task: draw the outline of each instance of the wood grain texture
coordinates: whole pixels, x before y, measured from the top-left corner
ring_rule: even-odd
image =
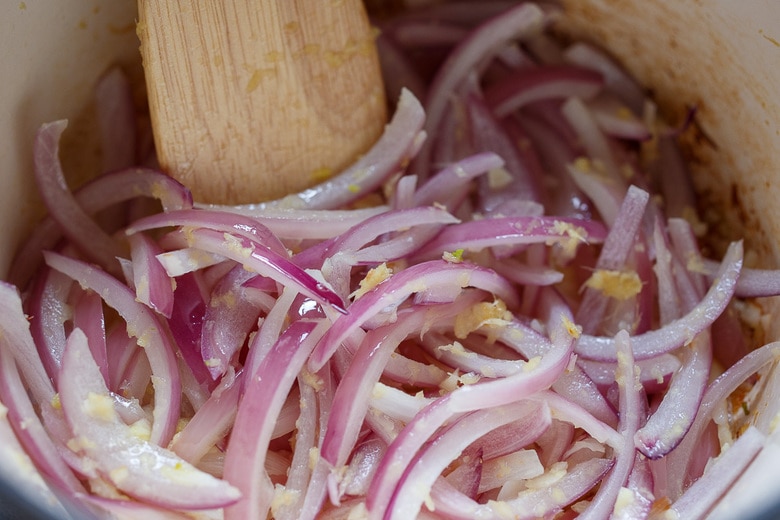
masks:
[[[306,188],[349,165],[375,142],[386,123],[386,106],[372,29],[360,0],[200,0],[192,3],[173,0],[139,0],[138,28],[158,157],[164,169],[192,189],[196,201],[215,203],[245,203],[272,199]]]

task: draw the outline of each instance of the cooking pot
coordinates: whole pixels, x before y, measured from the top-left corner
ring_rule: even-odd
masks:
[[[710,226],[712,243],[743,236],[750,266],[780,268],[780,92],[780,3],[769,0],[719,0],[676,2],[637,0],[563,0],[564,12],[557,24],[561,32],[599,44],[613,54],[642,84],[650,88],[661,109],[671,121],[680,121],[693,106],[696,110],[694,138],[685,143],[700,199]],[[113,63],[120,63],[140,81],[141,71],[135,27],[135,2],[130,0],[35,0],[17,2],[8,0],[0,6],[0,78],[4,81],[0,98],[0,217],[5,224],[0,239],[0,278],[7,272],[14,250],[42,213],[32,177],[32,141],[40,123],[65,118],[71,120],[62,157],[73,185],[99,172],[102,164],[89,102],[96,79]],[[732,518],[775,518],[780,512],[780,498],[775,488],[780,480],[780,456],[772,443],[747,475],[729,513]],[[0,518],[49,518],[61,511],[17,483],[21,470],[9,460],[0,462]],[[756,425],[769,432],[780,407],[780,370],[774,370],[759,403],[754,403]],[[759,335],[764,342],[780,337],[780,304],[780,299],[764,299],[756,304],[764,317]]]

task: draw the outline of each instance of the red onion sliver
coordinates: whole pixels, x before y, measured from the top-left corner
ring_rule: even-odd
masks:
[[[259,305],[244,295],[247,290],[242,286],[246,281],[256,276],[239,265],[235,267],[217,284],[209,298],[209,304],[206,308],[201,335],[200,343],[203,360],[211,375],[215,380],[226,371],[232,359],[244,344],[248,335],[257,322],[261,309]]]
[[[261,244],[280,255],[287,255],[287,250],[276,235],[264,225],[256,219],[237,214],[220,211],[208,210],[183,209],[162,213],[158,213],[135,221],[124,231],[129,235],[148,230],[165,227],[205,228],[244,236]]]
[[[102,475],[128,495],[153,504],[176,509],[206,509],[226,506],[240,497],[237,490],[226,483],[198,470],[170,452],[153,443],[139,439],[117,416],[98,368],[91,356],[86,338],[78,328],[70,334],[63,359],[60,392],[63,410],[76,439],[74,444],[94,461]]]
[[[679,444],[695,418],[707,382],[712,356],[710,333],[705,331],[696,336],[684,353],[682,366],[673,376],[667,395],[674,395],[678,399],[664,398],[658,408],[636,434],[635,441],[637,449],[650,459],[657,459],[667,454]]]
[[[229,430],[233,424],[243,382],[241,374],[233,377],[225,377],[218,387],[212,392],[208,399],[197,411],[182,430],[175,436],[170,445],[170,449],[183,459],[193,464],[197,464],[210,448],[218,442]]]
[[[359,430],[369,405],[368,397],[377,382],[387,360],[399,343],[406,337],[425,328],[430,324],[454,315],[463,310],[465,305],[445,304],[407,313],[394,323],[372,330],[366,334],[346,373],[342,377],[335,394],[328,426],[321,450],[321,456],[337,469],[344,465],[358,437]],[[466,300],[467,305],[472,301]]]
[[[534,244],[559,243],[568,251],[574,252],[579,244],[599,243],[604,240],[605,233],[603,228],[595,223],[571,219],[541,216],[543,217],[499,217],[460,223],[448,227],[418,252],[419,257],[430,258],[439,256],[443,253],[462,249],[468,251],[478,251],[487,247]]]
[[[535,422],[550,423],[549,409],[539,404],[528,401],[517,402],[488,410],[474,412],[458,420],[424,449],[420,453],[407,469],[399,481],[391,506],[390,520],[397,520],[415,517],[426,499],[435,480],[451,461],[475,440],[495,429],[511,422],[522,420],[524,427],[535,428]]]
[[[98,82],[95,89],[95,103],[98,115],[97,120],[100,132],[104,171],[111,171],[133,166],[136,162],[136,118],[132,95],[132,86],[129,79],[119,67],[113,67]]]
[[[425,122],[425,129],[432,138],[443,121],[451,96],[457,87],[474,67],[496,53],[510,41],[520,36],[530,34],[541,29],[544,18],[543,12],[534,4],[521,4],[483,24],[449,54],[447,59],[438,72],[430,87],[426,104],[427,118]],[[429,141],[423,146],[414,163],[427,170],[431,156],[431,145]],[[413,171],[419,176],[422,171]],[[419,178],[425,178],[424,174]]]
[[[723,311],[733,295],[734,288],[742,265],[742,242],[735,242],[730,245],[713,284],[701,302],[688,314],[658,329],[634,336],[632,340],[635,358],[640,360],[649,358],[672,350],[692,340],[695,335],[712,324]],[[605,361],[614,361],[616,357],[613,338],[583,335],[578,341],[576,352],[584,358]]]
[[[8,417],[27,453],[44,475],[48,477],[58,487],[69,492],[77,492],[83,490],[82,485],[58,453],[58,448],[39,418],[32,403],[22,380],[9,346],[7,337],[4,333],[0,338],[0,388],[0,398],[4,404],[8,406]],[[51,410],[51,401],[35,404],[45,410]]]
[[[498,117],[504,117],[527,104],[542,100],[554,98],[566,99],[572,97],[587,99],[596,95],[602,87],[602,79],[600,74],[592,70],[568,65],[539,67],[517,71],[511,76],[492,86],[485,91],[485,98]]]
[[[672,504],[671,508],[679,517],[693,520],[704,517],[713,504],[725,497],[728,489],[760,451],[766,441],[766,436],[750,425],[745,432],[709,466],[704,476],[691,485],[679,499]]]
[[[92,291],[84,291],[79,296],[73,308],[73,327],[81,329],[87,337],[92,355],[107,385],[109,381],[109,373],[105,323],[101,297]]]
[[[101,175],[80,187],[74,194],[78,203],[88,215],[92,215],[115,204],[141,196],[156,198],[161,202],[165,211],[192,207],[192,197],[190,192],[181,184],[162,172],[145,168],[130,168]],[[53,218],[48,216],[38,225],[16,254],[8,279],[23,288],[40,264],[41,260],[40,255],[42,250],[53,248],[62,235],[58,225]]]
[[[262,468],[276,417],[281,409],[288,392],[320,334],[314,322],[297,321],[293,323],[282,335],[258,368],[257,373],[248,378],[245,387],[244,396],[239,406],[225,458],[224,478],[241,490],[242,498],[234,505],[225,510],[225,519],[257,520],[265,518],[270,507],[272,490],[267,475]]]
[[[325,335],[315,350],[309,363],[310,370],[318,370],[348,336],[369,319],[378,312],[397,307],[413,293],[434,289],[439,285],[450,286],[455,279],[461,289],[471,286],[486,290],[507,303],[510,307],[516,304],[517,297],[504,281],[493,272],[470,264],[462,263],[455,264],[444,261],[430,261],[410,267],[392,276],[357,300],[350,306],[348,315],[339,317]]]
[[[98,226],[83,210],[67,187],[58,157],[60,138],[67,125],[65,120],[43,125],[36,135],[34,156],[36,179],[40,193],[46,203],[50,215],[58,222],[63,233],[85,254],[112,272],[118,271],[117,257],[122,255],[122,251],[117,242]]]
[[[138,300],[145,304],[166,318],[170,318],[174,303],[174,282],[168,275],[156,256],[162,252],[160,248],[155,242],[141,234],[135,234],[128,237],[130,245],[133,270],[133,282]]]
[[[641,415],[643,408],[641,404],[642,395],[638,372],[635,366],[632,351],[629,334],[624,329],[616,335],[615,340],[617,351],[617,367],[616,376],[619,392],[619,408],[620,422],[617,430],[622,437],[621,445],[617,450],[615,462],[608,475],[601,483],[588,508],[579,517],[585,520],[604,518],[616,508],[615,504],[621,489],[625,484],[633,467],[635,459],[634,443],[633,439],[642,419]]]
[[[413,419],[389,447],[369,491],[367,505],[372,515],[381,515],[387,510],[394,494],[398,468],[406,468],[418,450],[438,428],[451,418],[462,413],[515,402],[549,387],[565,368],[571,355],[575,340],[572,330],[573,323],[569,311],[557,297],[547,290],[543,307],[549,314],[549,327],[553,348],[528,370],[506,378],[460,387],[433,402]]]
[[[196,229],[186,234],[192,246],[207,252],[219,254],[246,266],[261,275],[271,278],[284,285],[288,285],[295,288],[303,294],[325,305],[329,305],[340,311],[344,311],[344,304],[339,296],[334,293],[286,258],[268,249],[262,244],[246,237],[230,233],[221,233],[206,229]]]
[[[44,256],[47,264],[100,295],[106,303],[117,311],[126,322],[128,335],[136,337],[139,345],[143,348],[155,376],[152,380],[155,391],[151,441],[162,446],[167,445],[173,435],[180,411],[180,382],[174,354],[175,350],[157,317],[149,308],[137,301],[132,291],[111,276],[82,262],[51,252],[46,252]]]

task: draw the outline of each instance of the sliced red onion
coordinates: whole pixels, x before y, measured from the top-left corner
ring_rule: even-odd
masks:
[[[588,411],[554,392],[546,391],[542,391],[530,398],[544,400],[552,411],[553,417],[559,420],[571,423],[576,427],[580,428],[599,442],[613,448],[617,448],[622,445],[623,438],[613,427],[591,415]]]
[[[591,98],[597,94],[602,87],[603,81],[600,74],[591,70],[567,65],[539,67],[517,71],[511,76],[492,86],[486,90],[485,95],[487,102],[499,117],[504,117],[530,103],[548,99],[577,97],[585,99]]]
[[[709,466],[704,476],[691,485],[680,498],[673,503],[670,509],[676,513],[679,518],[694,519],[704,518],[713,505],[723,498],[731,485],[741,474],[763,447],[767,437],[754,427],[750,427]]]
[[[341,298],[287,259],[273,252],[260,243],[243,236],[230,233],[221,233],[206,229],[196,229],[187,234],[192,246],[205,251],[222,255],[248,267],[258,274],[272,278],[282,284],[294,287],[302,293],[325,305],[332,306],[338,310],[344,310],[344,305]]]
[[[27,301],[27,312],[37,318],[29,323],[30,329],[41,360],[50,379],[56,383],[66,339],[64,324],[71,316],[71,309],[66,303],[73,281],[62,273],[43,267],[34,285],[31,296]]]
[[[68,188],[59,161],[59,140],[67,125],[65,120],[43,125],[39,130],[36,136],[34,156],[36,180],[39,191],[45,202],[49,213],[58,223],[63,233],[84,253],[107,269],[118,272],[116,257],[123,255],[118,243],[104,231],[85,213]]]
[[[262,323],[259,325],[259,329],[252,339],[249,346],[249,353],[244,363],[247,369],[249,374],[254,374],[260,365],[265,359],[277,341],[288,322],[296,296],[295,291],[290,288],[285,288],[277,299],[274,305],[268,312]]]
[[[619,493],[627,481],[635,460],[634,437],[643,419],[641,413],[643,409],[641,402],[643,398],[638,372],[635,367],[629,334],[624,329],[616,335],[615,340],[617,351],[617,369],[615,377],[618,385],[619,397],[619,413],[620,419],[618,431],[622,438],[621,444],[616,451],[615,463],[606,477],[601,483],[588,508],[579,517],[583,519],[591,519],[606,518],[615,508]]]
[[[525,285],[529,286],[534,285],[544,286],[557,284],[563,280],[563,273],[554,269],[521,264],[512,258],[505,258],[500,262],[496,262],[493,267],[499,274],[519,285]]]
[[[176,288],[174,292],[174,303],[172,313],[167,325],[183,359],[199,383],[204,384],[210,384],[212,380],[201,353],[201,340],[203,324],[207,302],[207,288],[201,272],[181,276],[176,279]]]
[[[0,388],[0,399],[8,408],[8,417],[20,441],[32,460],[45,476],[49,478],[57,487],[72,492],[83,491],[82,485],[60,456],[56,445],[49,435],[36,412],[25,387],[8,341],[8,337],[4,333],[0,338]],[[51,400],[34,404],[45,410],[51,410]]]
[[[368,219],[343,234],[328,247],[326,254],[356,255],[356,260],[364,262],[378,262],[376,255],[372,258],[371,253],[365,252],[364,247],[382,235],[395,231],[401,231],[415,226],[436,224],[443,225],[457,223],[459,220],[446,211],[430,205],[429,207],[417,207],[404,210],[391,211]],[[397,253],[395,258],[387,258],[390,260],[406,256],[412,252],[407,250]],[[379,245],[370,246],[372,252],[379,250]],[[437,226],[434,230],[438,229],[442,226]],[[362,250],[361,254],[355,254]]]
[[[664,198],[664,205],[666,217],[677,218],[683,218],[687,216],[694,215],[697,202],[697,196],[691,178],[681,154],[672,137],[668,136],[659,136],[657,147],[657,160],[651,171],[659,178],[660,191]]]
[[[369,404],[371,412],[378,412],[383,414],[392,419],[401,421],[405,423],[411,421],[417,413],[433,402],[433,398],[427,398],[423,395],[419,395],[412,396],[391,386],[386,385],[378,381],[374,386],[370,398]]]
[[[312,470],[310,462],[311,451],[315,449],[316,441],[318,412],[314,387],[306,379],[314,374],[304,373],[298,376],[298,387],[300,391],[300,413],[296,422],[295,446],[292,460],[287,474],[287,478],[282,491],[288,499],[283,501],[281,505],[272,508],[272,513],[275,519],[282,520],[296,520],[300,518],[300,512]],[[275,490],[279,493],[279,487]]]
[[[701,302],[690,312],[683,317],[658,329],[632,337],[635,359],[647,359],[672,350],[691,341],[697,334],[712,324],[725,308],[732,296],[742,266],[742,246],[740,241],[730,245],[713,284]],[[613,338],[583,335],[578,341],[576,352],[584,358],[605,361],[616,360]]]
[[[360,443],[356,448],[344,477],[343,481],[343,494],[347,495],[358,496],[365,495],[368,489],[369,484],[375,473],[379,462],[384,454],[387,445],[380,439],[376,437],[372,437]]]
[[[109,373],[105,323],[101,297],[92,291],[83,291],[73,307],[73,327],[81,329],[87,337],[92,355],[107,385],[109,381]]]
[[[674,271],[683,267],[673,254],[666,231],[657,220],[654,225],[652,243],[655,250],[655,260],[653,271],[656,279],[659,317],[661,325],[666,324],[683,315],[682,304],[675,282]]]
[[[205,252],[196,248],[185,247],[185,248],[164,252],[157,255],[156,259],[162,266],[169,277],[174,278],[219,264],[227,260],[224,256],[212,253]]]
[[[138,343],[144,350],[155,376],[152,380],[155,391],[154,399],[155,405],[153,414],[154,418],[151,435],[151,441],[162,446],[167,445],[173,434],[179,416],[180,390],[180,383],[174,355],[175,350],[155,314],[147,307],[137,301],[132,291],[111,276],[82,262],[48,251],[44,256],[47,264],[100,295],[106,303],[117,311],[127,323],[127,332],[138,339]]]
[[[668,223],[669,236],[674,250],[679,258],[683,259],[686,263],[685,269],[676,274],[680,293],[685,304],[689,307],[706,291],[706,280],[702,273],[696,272],[696,267],[704,262],[692,224],[683,218],[669,218]],[[687,275],[689,281],[684,280]]]
[[[108,387],[113,392],[118,393],[123,384],[123,378],[128,366],[140,349],[137,344],[135,338],[128,337],[123,323],[118,323],[113,326],[107,334],[106,340],[107,362],[109,369]]]
[[[458,341],[451,340],[442,335],[428,334],[421,340],[426,350],[438,360],[465,373],[473,373],[492,378],[510,376],[523,369],[526,361],[518,360],[510,360],[498,359],[469,350]]]
[[[649,193],[632,185],[627,191],[613,225],[607,235],[595,266],[595,274],[601,272],[624,272],[627,267],[627,261],[634,251],[634,246],[637,242],[637,232],[642,221],[649,198]],[[604,315],[610,298],[599,289],[595,289],[586,285],[578,312],[575,316],[577,323],[583,327],[583,331],[589,334],[594,334],[604,320]]]
[[[350,307],[349,313],[336,320],[315,350],[309,363],[310,370],[318,370],[348,336],[376,313],[397,307],[413,293],[428,290],[439,285],[450,285],[455,279],[461,288],[472,286],[488,291],[507,303],[511,308],[516,302],[516,296],[504,281],[492,272],[469,264],[456,264],[443,261],[430,261],[410,267],[391,277],[354,302]]]
[[[391,514],[387,516],[391,519],[405,519],[415,517],[425,501],[435,480],[451,461],[475,440],[489,432],[505,424],[522,419],[524,424],[531,426],[536,422],[550,422],[549,410],[537,403],[526,401],[519,402],[488,410],[474,412],[458,420],[421,452],[407,469],[399,481],[390,507]]]
[[[614,183],[618,183],[626,179],[621,173],[616,162],[617,158],[612,151],[612,145],[599,127],[592,114],[583,100],[577,97],[568,97],[561,107],[561,112],[567,121],[575,131],[584,149],[589,160],[600,167],[607,178]]]
[[[405,210],[390,211],[369,219],[320,248],[310,248],[307,252],[296,257],[296,262],[315,266],[321,269],[325,278],[344,299],[350,295],[351,270],[354,265],[389,262],[409,255],[432,238],[446,224],[458,222],[456,218],[443,209],[431,206],[412,208]],[[379,237],[397,231],[396,236],[372,245],[368,245]]]
[[[725,494],[708,514],[706,518],[716,520],[727,520],[744,514],[748,517],[758,517],[769,512],[770,516],[774,513],[769,511],[775,499],[775,489],[774,484],[777,480],[778,469],[777,464],[779,452],[775,435],[773,439],[768,440]],[[724,481],[733,477],[729,470],[724,477]],[[737,448],[735,443],[730,449]],[[736,463],[742,465],[742,460]]]
[[[3,348],[12,356],[23,377],[34,401],[40,405],[49,405],[55,393],[51,380],[47,374],[39,356],[32,336],[30,332],[30,325],[23,311],[21,298],[16,287],[4,282],[0,281],[0,315],[2,319],[0,326],[0,339],[4,344]]]
[[[471,94],[466,101],[466,106],[468,110],[471,133],[471,139],[476,150],[491,151],[503,158],[506,162],[505,167],[501,172],[507,174],[506,178],[502,178],[498,181],[492,180],[490,175],[481,177],[480,182],[481,207],[484,211],[489,213],[513,200],[539,200],[540,194],[539,181],[534,174],[534,170],[522,162],[523,156],[518,149],[518,143],[498,121],[483,100],[476,94]]]
[[[626,186],[621,182],[607,182],[598,174],[591,170],[591,164],[587,162],[583,163],[576,162],[566,166],[567,172],[581,192],[587,197],[606,225],[610,228],[614,226]]]
[[[429,324],[456,314],[464,309],[464,305],[443,305],[406,313],[393,323],[373,330],[366,334],[347,371],[343,376],[334,396],[333,406],[321,453],[322,457],[337,469],[344,465],[357,439],[366,412],[369,406],[369,395],[377,382],[388,359],[400,342],[408,336],[423,329]]]
[[[469,251],[478,251],[484,248],[509,245],[559,243],[568,250],[574,250],[579,244],[601,243],[605,235],[604,229],[596,223],[564,218],[546,217],[500,217],[471,221],[449,226],[418,252],[419,257],[428,258],[440,256],[442,253],[462,249]]]
[[[330,467],[320,456],[316,461],[301,509],[300,520],[307,520],[317,518],[322,509],[326,497],[328,484],[330,480]],[[336,383],[333,377],[333,365],[328,362],[318,374],[321,376],[322,386],[316,394],[319,413],[318,421],[319,425],[318,434],[320,441],[320,446],[327,426],[335,391]]]
[[[142,234],[135,234],[128,237],[130,247],[133,272],[133,281],[137,297],[140,301],[165,317],[170,318],[174,303],[174,282],[168,275],[157,257],[162,251],[156,243]]]
[[[677,396],[678,399],[664,398],[658,408],[636,434],[635,439],[636,447],[646,456],[651,459],[657,459],[667,454],[679,444],[695,418],[708,378],[712,357],[710,336],[708,332],[703,332],[695,337],[683,354],[683,363],[679,371],[674,374],[667,394]]]
[[[608,89],[621,99],[636,114],[642,114],[646,97],[640,86],[616,63],[602,51],[587,43],[577,42],[567,48],[564,52],[564,57],[568,62],[597,71],[602,75]]]
[[[744,298],[770,297],[780,294],[780,270],[770,269],[765,269],[743,268],[739,279],[735,288],[735,297]],[[712,281],[718,269],[719,263],[713,260],[705,259],[702,266],[701,266],[708,278]]]
[[[590,201],[575,184],[569,171],[569,166],[577,157],[578,152],[570,141],[557,129],[546,122],[533,117],[518,117],[513,120],[528,137],[531,144],[538,154],[546,174],[546,183],[554,185],[555,189],[548,191],[545,199],[546,209],[549,214],[564,216],[591,218],[593,212]]]
[[[590,377],[579,365],[575,364],[562,374],[552,387],[555,392],[580,406],[599,420],[610,425],[617,425],[617,416],[614,409],[599,391],[595,380]],[[614,369],[612,373],[614,380]]]
[[[633,520],[639,518],[648,518],[655,499],[652,490],[653,483],[648,461],[638,453],[635,456],[633,468],[628,478],[627,485],[619,490],[617,500],[611,518],[618,520]]]
[[[476,66],[495,54],[511,40],[540,30],[544,19],[544,13],[534,4],[522,4],[509,10],[487,22],[474,31],[451,52],[430,86],[426,106],[427,117],[424,128],[430,137],[434,138],[443,120],[452,94],[463,80]],[[430,164],[431,146],[428,141],[421,149],[415,161],[419,167],[427,170]],[[413,171],[418,174],[427,172]]]
[[[247,378],[244,395],[239,406],[225,458],[224,477],[241,491],[242,498],[234,505],[225,509],[225,520],[233,519],[254,520],[265,518],[270,507],[273,490],[263,467],[274,422],[298,373],[302,369],[319,333],[315,329],[317,323],[299,321],[294,323],[286,330],[260,365],[256,373]]]
[[[640,360],[635,362],[640,371],[640,381],[648,393],[657,393],[658,389],[665,389],[671,377],[681,366],[680,360],[675,354],[668,353],[652,357],[646,360]],[[578,359],[577,363],[594,382],[602,388],[607,388],[615,382],[614,374],[616,366],[615,362],[604,362],[582,359]]]
[[[141,196],[159,199],[165,211],[192,207],[191,193],[182,185],[162,172],[143,168],[132,168],[102,175],[80,187],[74,194],[79,206],[90,216],[115,204]],[[34,230],[31,235],[16,254],[8,279],[22,288],[41,264],[40,251],[53,248],[62,236],[58,223],[51,217],[46,217]]]
[[[424,206],[436,204],[444,204],[450,211],[461,202],[460,197],[452,197],[452,192],[462,192],[461,188],[471,180],[492,170],[502,167],[504,163],[503,159],[494,153],[487,152],[470,156],[446,167],[437,173],[420,187],[415,194],[414,203],[418,206]]]
[[[768,364],[776,361],[780,347],[780,343],[775,342],[766,345],[751,352],[731,367],[708,386],[703,397],[695,418],[685,438],[669,456],[671,458],[669,465],[673,472],[671,478],[681,486],[683,481],[689,470],[695,451],[695,446],[701,442],[701,437],[704,430],[711,422],[714,408],[730,395],[751,375],[757,372]]]
[[[606,459],[594,458],[577,464],[555,481],[555,485],[523,490],[513,498],[505,501],[490,500],[484,504],[475,502],[458,493],[437,494],[436,504],[441,504],[440,508],[445,508],[449,517],[461,520],[525,517],[536,518],[556,515],[566,506],[571,504],[584,495],[596,484],[611,467],[613,461]]]
[[[246,209],[240,206],[219,207],[218,210],[231,214],[241,215],[255,219],[273,232],[278,237],[296,242],[309,239],[329,239],[337,236],[370,217],[386,212],[389,208],[384,205],[365,208],[342,210],[336,209],[324,210],[264,208],[260,210]]]
[[[643,121],[629,109],[614,97],[605,95],[600,95],[588,101],[588,106],[595,120],[604,133],[615,138],[639,141],[646,141],[652,138],[651,132]]]
[[[263,244],[267,248],[281,255],[287,255],[287,250],[274,233],[264,225],[256,219],[222,211],[206,210],[183,209],[181,210],[158,213],[135,221],[125,230],[126,234],[131,235],[143,231],[165,227],[204,228],[241,235]]]
[[[111,171],[133,166],[136,162],[136,118],[132,95],[132,86],[126,74],[118,67],[113,67],[98,82],[95,89],[95,104],[98,115],[97,119],[101,142],[101,148],[103,159],[102,171]]]
[[[218,507],[204,516],[301,518],[404,517],[468,519],[535,516],[641,518],[653,514],[652,505],[676,501],[683,511],[727,511],[714,491],[689,488],[704,499],[693,508],[681,496],[700,475],[702,488],[715,476],[704,469],[733,439],[724,399],[741,384],[759,380],[744,400],[763,390],[765,366],[778,356],[772,345],[734,362],[745,350],[723,356],[722,347],[741,334],[727,306],[732,294],[778,294],[778,285],[741,275],[741,245],[732,245],[719,268],[701,259],[689,206],[695,202],[686,177],[677,191],[674,178],[687,172],[674,145],[680,131],[656,119],[656,107],[605,54],[581,43],[568,47],[542,28],[557,17],[558,6],[492,1],[439,4],[381,22],[397,79],[412,78],[427,98],[428,121],[415,97],[396,83],[398,107],[382,139],[369,153],[330,182],[279,201],[254,205],[193,208],[188,190],[156,171],[136,169],[105,175],[70,194],[55,153],[62,122],[41,129],[36,157],[56,218],[47,217],[14,260],[12,279],[28,287],[23,298],[9,292],[9,316],[0,320],[0,398],[9,406],[8,421],[44,477],[68,492],[116,496],[126,468],[117,466],[130,445],[175,467],[182,457],[215,477],[225,476],[244,492],[234,506],[238,490],[217,479],[200,481],[220,489],[221,499],[196,492],[195,507]],[[129,500],[91,498],[90,506],[124,516],[188,514],[183,484],[156,474],[146,481],[142,464],[123,480]],[[103,255],[127,284],[76,258],[86,257],[59,227],[80,232],[98,214],[107,244],[127,249],[133,261]],[[578,293],[592,271],[632,271],[642,288],[625,300],[591,288]],[[126,120],[133,109],[122,82],[105,83],[99,111]],[[124,163],[134,147],[133,136],[103,129],[104,142]],[[707,336],[720,336],[715,355],[728,372],[705,390],[712,355]],[[648,193],[630,185],[662,189],[664,204],[649,204]],[[75,426],[107,441],[82,447]],[[546,411],[530,418],[501,415],[524,406]],[[392,274],[369,290],[380,270],[361,276],[384,261]],[[105,407],[79,408],[85,391]],[[776,449],[769,442],[755,461],[763,465]],[[735,465],[728,470],[748,476],[761,467]],[[495,115],[488,106],[509,100],[516,104]],[[63,390],[65,415],[59,411],[54,387]],[[161,199],[163,212],[143,201],[139,196]],[[756,426],[770,427],[770,416],[755,414]],[[51,265],[38,272],[42,249]],[[743,490],[744,479],[734,476],[732,490]],[[501,476],[502,463],[513,463],[512,471]],[[524,460],[527,445],[540,453]],[[103,300],[120,315],[103,312]],[[167,442],[177,456],[154,444]]]
[[[498,488],[507,480],[521,480],[533,478],[543,474],[544,469],[539,460],[536,451],[531,449],[518,451],[498,458],[486,460],[483,465],[479,485],[479,493],[483,493],[490,490]]]
[[[200,342],[202,357],[211,375],[215,380],[226,371],[232,359],[244,344],[249,333],[255,326],[262,307],[245,296],[244,282],[257,275],[239,265],[233,268],[217,285],[212,292],[205,312]]]
[[[141,440],[116,415],[107,389],[97,366],[91,356],[86,338],[79,329],[75,329],[69,337],[62,365],[63,375],[59,389],[64,413],[75,436],[75,445],[94,461],[99,471],[116,487],[131,496],[153,504],[176,509],[206,509],[226,506],[239,498],[239,492],[226,483],[198,470],[183,460],[152,442]]]
[[[506,378],[460,387],[435,401],[413,419],[390,446],[369,491],[367,506],[373,515],[383,515],[391,502],[399,468],[406,468],[418,450],[437,429],[451,418],[465,412],[513,403],[548,387],[566,367],[575,341],[570,328],[573,324],[569,311],[558,298],[548,291],[543,306],[549,314],[549,327],[553,348],[531,369]]]

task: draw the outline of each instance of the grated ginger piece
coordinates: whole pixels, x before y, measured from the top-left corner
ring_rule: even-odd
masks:
[[[502,327],[510,323],[513,317],[511,312],[507,310],[506,304],[500,300],[496,300],[492,302],[480,302],[472,306],[468,309],[462,312],[456,317],[454,325],[454,333],[457,338],[462,339],[468,336],[469,333],[478,329],[484,326],[495,326]]]
[[[383,263],[378,266],[369,270],[365,277],[359,282],[359,287],[349,297],[356,300],[390,277],[393,273],[386,263]]]
[[[601,291],[606,296],[620,300],[627,300],[635,296],[641,292],[642,286],[642,282],[638,274],[634,271],[627,272],[614,270],[597,269],[585,283],[586,287]]]

